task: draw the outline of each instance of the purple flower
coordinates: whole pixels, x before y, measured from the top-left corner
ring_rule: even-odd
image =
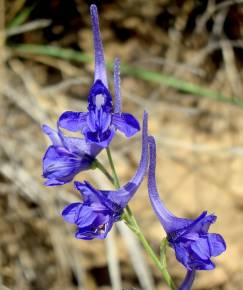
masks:
[[[156,214],[167,234],[167,238],[170,246],[175,250],[177,260],[183,264],[189,271],[198,270],[210,270],[215,268],[214,264],[211,260],[211,258],[219,255],[226,250],[226,245],[222,236],[218,234],[208,232],[210,225],[216,221],[216,216],[212,214],[208,215],[205,210],[199,217],[194,220],[183,218],[179,218],[173,215],[169,210],[165,208],[164,204],[161,201],[157,189],[155,177],[156,157],[156,145],[153,137],[149,137],[150,159],[148,178],[148,186],[149,194],[152,206]]]
[[[114,110],[113,111],[112,97],[109,91],[108,86],[105,61],[104,56],[103,47],[100,35],[98,16],[97,8],[95,5],[91,5],[90,9],[92,24],[94,41],[95,59],[95,64],[94,83],[90,90],[88,98],[88,112],[79,112],[65,111],[60,117],[58,123],[59,126],[73,132],[81,131],[84,135],[87,142],[95,143],[104,148],[108,146],[114,136],[116,129],[124,133],[126,137],[131,137],[140,130],[138,121],[130,114],[121,112],[120,80],[119,59],[115,59],[114,74],[115,100]]]
[[[47,180],[44,184],[48,186],[62,185],[72,180],[76,174],[83,170],[89,169],[96,156],[102,149],[102,148],[94,144],[87,144],[85,140],[83,139],[72,137],[68,137],[64,136],[60,130],[56,131],[52,129],[48,126],[44,124],[43,129],[44,133],[49,136],[50,140],[52,141],[52,145],[48,147],[48,148],[43,158],[43,175]]]
[[[76,189],[80,191],[83,201],[81,202],[73,203],[69,205],[63,210],[62,215],[65,221],[76,224],[77,228],[75,236],[79,239],[85,239],[87,240],[96,238],[103,239],[106,237],[112,226],[116,221],[120,220],[124,209],[137,190],[143,179],[147,169],[148,157],[147,115],[145,112],[143,120],[142,149],[140,163],[135,174],[127,184],[115,191],[109,190],[105,191],[95,189],[92,185],[87,182],[79,183],[81,182],[75,182]]]

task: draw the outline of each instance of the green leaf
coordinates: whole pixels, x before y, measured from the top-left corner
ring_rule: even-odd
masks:
[[[163,268],[167,268],[166,256],[166,252],[168,244],[168,242],[167,238],[164,238],[161,243],[160,246],[160,260]]]
[[[16,15],[7,25],[7,29],[20,26],[21,25],[27,20],[30,14],[36,5],[36,3],[32,4],[34,5],[25,8]]]
[[[126,64],[121,64],[121,73],[129,75],[153,83],[164,85],[178,90],[182,92],[191,94],[198,97],[204,97],[216,101],[218,101],[241,107],[243,107],[243,100],[234,98],[230,96],[226,96],[216,91],[208,89],[202,86],[170,76],[160,73],[148,70],[141,68],[133,67]],[[88,63],[93,61],[93,57],[89,55],[83,53],[72,49],[62,48],[55,46],[48,45],[28,44],[10,46],[13,53],[29,54],[40,55],[45,55],[50,57],[54,57],[77,62]],[[113,63],[109,62],[108,61],[107,66],[111,71],[113,68]]]

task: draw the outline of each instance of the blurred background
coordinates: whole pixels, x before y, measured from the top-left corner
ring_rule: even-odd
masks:
[[[122,94],[124,111],[131,112],[141,121],[144,108],[149,112],[149,127],[151,134],[155,135],[158,144],[157,173],[159,191],[166,204],[176,215],[194,218],[206,209],[218,216],[217,223],[211,227],[211,232],[219,232],[225,237],[228,248],[226,253],[216,259],[216,270],[199,272],[193,289],[237,290],[243,288],[243,113],[243,5],[243,1],[189,0],[153,0],[93,1],[71,0],[0,0],[0,231],[0,289],[32,290],[119,289],[168,289],[154,265],[141,251],[137,242],[120,222],[107,241],[89,241],[75,240],[73,227],[62,220],[60,213],[64,206],[80,198],[71,185],[49,188],[43,186],[42,169],[42,157],[49,143],[41,130],[42,123],[54,126],[59,115],[65,110],[86,111],[89,88],[93,80],[93,47],[89,11],[89,4],[96,3],[99,9],[101,29],[106,58],[109,64],[109,80],[113,91],[112,62],[115,56],[120,57],[122,65]],[[145,180],[130,205],[149,241],[158,254],[161,240],[165,235],[149,204]],[[124,184],[133,174],[140,158],[140,134],[129,140],[117,135],[111,145],[119,176]],[[173,251],[168,249],[168,269],[178,285],[183,278],[184,269],[176,262]],[[109,184],[99,172],[89,171],[76,176],[80,180],[86,179],[99,187],[111,188]],[[108,167],[106,155],[100,154],[99,159]]]

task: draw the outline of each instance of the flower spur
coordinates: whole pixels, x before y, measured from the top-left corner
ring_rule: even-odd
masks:
[[[97,8],[95,5],[91,5],[90,9],[92,24],[94,42],[95,62],[94,83],[90,90],[88,98],[88,112],[77,112],[67,111],[62,114],[59,119],[58,124],[61,127],[74,132],[80,131],[84,135],[87,142],[95,143],[104,148],[108,147],[109,144],[114,136],[116,129],[124,133],[126,137],[131,137],[140,130],[138,121],[130,114],[121,112],[120,80],[119,63],[118,59],[115,60],[114,71],[114,82],[115,100],[114,111],[113,109],[112,98],[108,86],[106,68],[102,43],[100,33]]]
[[[79,190],[83,198],[83,202],[72,203],[63,210],[62,215],[65,221],[76,224],[77,228],[75,236],[79,239],[85,239],[87,240],[96,238],[103,239],[105,238],[115,222],[121,219],[124,209],[137,190],[141,183],[147,170],[148,156],[147,119],[147,115],[145,112],[143,120],[142,141],[142,149],[140,162],[136,172],[129,182],[122,187],[114,191],[110,190],[101,190],[95,189],[92,185],[87,182],[80,183],[76,181],[75,184],[76,189]]]
[[[212,214],[208,215],[206,211],[205,211],[198,217],[194,220],[174,216],[164,205],[160,199],[157,189],[155,176],[156,160],[156,145],[153,137],[149,137],[149,142],[150,158],[148,176],[148,190],[150,199],[153,209],[167,234],[167,239],[170,246],[174,249],[177,260],[184,265],[188,272],[180,290],[185,290],[189,289],[194,279],[196,270],[210,270],[215,268],[214,264],[211,260],[211,258],[219,255],[226,250],[226,245],[222,236],[218,234],[208,232],[210,225],[216,221],[216,216]]]

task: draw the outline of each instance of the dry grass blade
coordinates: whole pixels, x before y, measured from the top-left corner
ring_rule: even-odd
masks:
[[[115,228],[113,228],[109,234],[105,241],[106,249],[106,254],[108,266],[109,273],[112,286],[112,289],[117,290],[123,289],[122,288],[122,283],[120,267],[118,255],[117,251],[116,236]],[[101,179],[100,179],[98,174],[93,176],[93,178],[95,182],[98,186],[100,188],[109,188],[110,185],[107,180],[103,178]]]
[[[225,63],[225,71],[231,87],[234,94],[236,98],[242,98],[242,90],[241,81],[239,75],[239,73],[236,67],[236,62],[232,46],[228,40],[222,40],[221,43],[222,50],[223,54],[223,58]]]
[[[5,2],[4,0],[0,0],[0,32],[3,33],[5,28]]]
[[[30,100],[29,102],[29,98],[26,95],[28,94],[21,93],[14,88],[10,86],[6,85],[2,90],[3,94],[13,102],[20,108],[36,122],[39,124],[42,124],[48,119],[46,114],[43,110],[39,110],[39,107],[32,106]]]
[[[34,31],[32,30],[42,29],[49,26],[50,25],[52,21],[47,19],[37,19],[39,20],[32,21],[27,23],[20,26],[7,29],[6,33],[6,37],[8,37],[20,34],[27,32]]]
[[[109,234],[105,241],[106,247],[107,258],[108,264],[108,268],[112,286],[112,289],[117,290],[121,290],[122,288],[121,276],[119,264],[118,259],[116,242],[116,238],[114,228],[113,228]]]
[[[24,7],[26,0],[18,0],[11,3],[11,8],[9,12],[7,13],[6,18],[6,22],[8,23],[12,21],[19,12]]]
[[[19,189],[22,189],[18,192],[26,198],[28,198],[28,200],[33,201],[43,206],[44,201],[42,195],[39,194],[40,191],[38,189],[39,185],[33,181],[31,177],[28,173],[27,171],[20,167],[16,168],[16,166],[12,164],[11,166],[9,163],[2,163],[1,166],[0,171],[5,177],[14,182],[15,186]]]
[[[228,8],[231,6],[235,5],[242,4],[243,2],[242,0],[230,0],[222,1],[216,4],[215,1],[212,0],[208,1],[206,12],[200,17],[199,18],[197,22],[196,31],[199,32],[203,31],[205,28],[206,24],[208,21],[213,15],[215,13],[221,10],[222,9]]]
[[[0,84],[1,86],[4,82],[5,74],[5,69],[4,65],[6,56],[5,43],[5,2],[4,0],[0,0]]]
[[[167,58],[157,57],[149,57],[142,59],[132,63],[135,65],[146,64],[154,64],[160,66],[165,66],[170,67],[173,69],[181,69],[185,72],[189,72],[195,75],[202,76],[200,77],[205,76],[205,73],[203,69],[199,68],[187,63],[175,62],[171,60],[165,59]]]
[[[86,84],[90,81],[89,80],[84,78],[80,78],[76,77],[77,78],[70,78],[58,83],[58,84],[48,86],[40,90],[44,94],[52,94],[56,96],[60,91],[64,91],[68,89],[72,86],[75,85],[79,85]]]
[[[42,190],[40,186],[32,177],[28,172],[16,164],[5,163],[1,165],[0,172],[7,178],[13,182],[18,190],[18,194],[22,195],[24,199],[25,198],[38,204],[42,208],[42,212],[47,216],[45,218],[48,222],[48,226],[47,228],[51,238],[53,244],[53,248],[56,254],[56,257],[59,262],[61,272],[60,274],[63,278],[66,277],[69,272],[69,269],[73,269],[78,282],[78,289],[82,290],[86,289],[85,282],[85,272],[82,266],[82,258],[81,253],[77,251],[73,252],[73,249],[70,250],[69,246],[66,241],[66,233],[61,227],[57,227],[54,221],[56,218],[59,211],[55,201],[52,196],[45,195],[41,194]],[[59,201],[62,196],[58,196]]]
[[[151,290],[155,289],[154,283],[153,279],[152,274],[145,259],[143,255],[143,252],[140,245],[138,241],[134,235],[128,228],[124,223],[118,223],[118,228],[120,232],[127,247],[132,263],[133,266],[136,273],[142,289],[147,290]]]

